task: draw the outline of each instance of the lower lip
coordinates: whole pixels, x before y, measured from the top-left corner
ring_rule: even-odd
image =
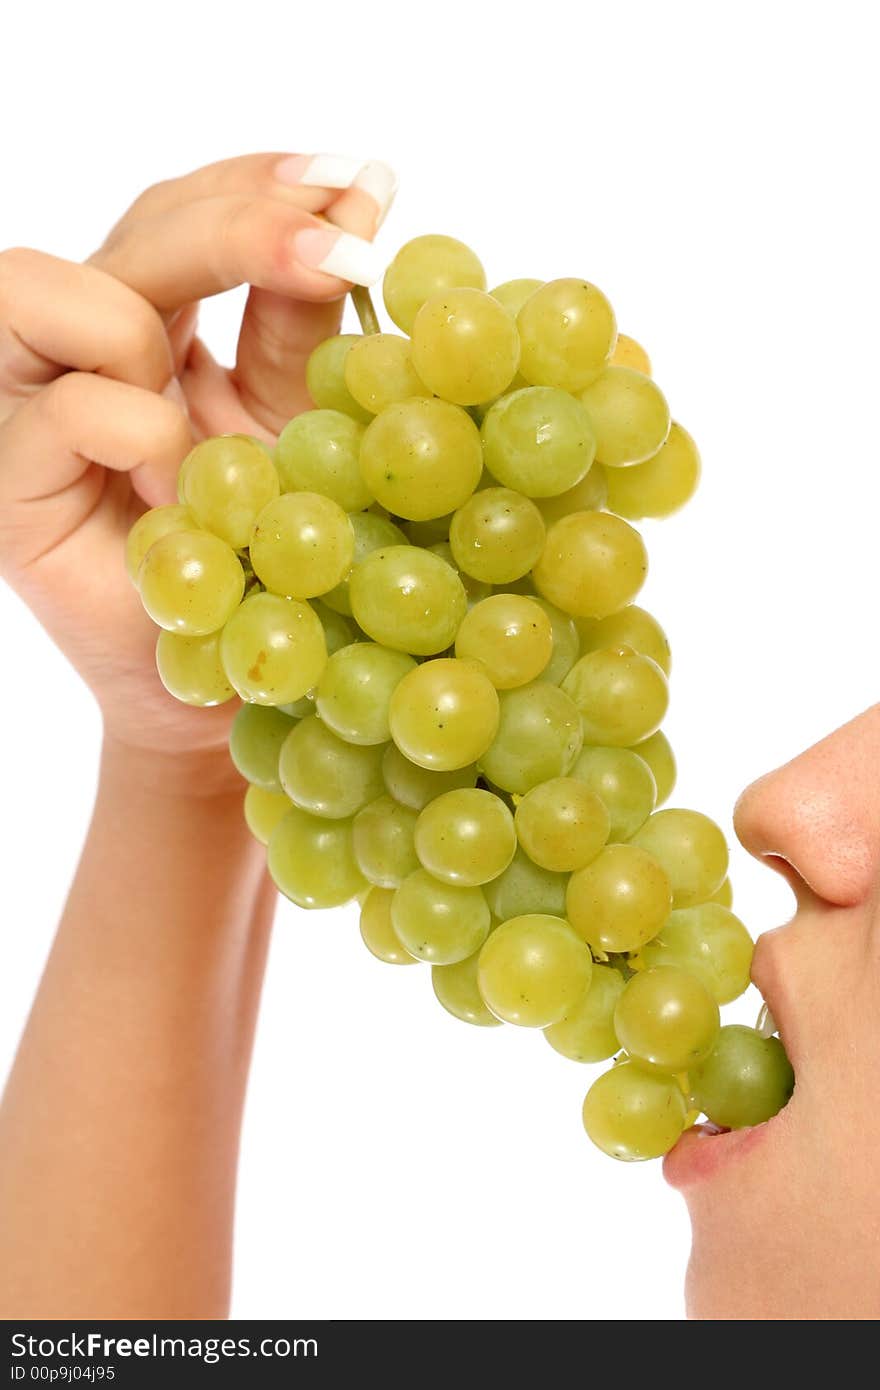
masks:
[[[761,1142],[768,1128],[766,1124],[723,1132],[710,1125],[703,1124],[689,1128],[663,1160],[664,1179],[675,1189],[685,1189],[709,1178],[738,1156],[748,1152]]]

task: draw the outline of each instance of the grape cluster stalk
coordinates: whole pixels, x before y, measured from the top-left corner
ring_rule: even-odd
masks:
[[[198,707],[240,699],[229,742],[232,759],[248,783],[243,811],[280,891],[302,908],[331,908],[357,899],[362,939],[376,958],[392,965],[429,964],[436,998],[453,1017],[480,1028],[509,1024],[541,1030],[554,1051],[583,1065],[616,1059],[589,1088],[582,1113],[587,1134],[606,1154],[631,1161],[661,1156],[701,1113],[724,1128],[762,1123],[787,1103],[794,1077],[779,1038],[720,1023],[719,1009],[748,985],[753,941],[732,909],[727,847],[720,827],[698,810],[667,807],[677,770],[662,724],[669,702],[670,645],[658,621],[635,602],[647,573],[647,551],[633,520],[666,518],[690,500],[701,474],[697,445],[671,415],[642,346],[620,333],[607,296],[584,279],[513,280],[487,293],[484,267],[471,249],[450,237],[429,234],[404,245],[384,276],[384,305],[398,332],[382,332],[366,291],[354,296],[364,333],[329,337],[310,356],[306,382],[315,407],[289,421],[273,449],[249,435],[224,436],[199,442],[180,467],[179,504],[147,511],[129,533],[126,564],[147,612],[159,627],[157,670],[171,696]]]

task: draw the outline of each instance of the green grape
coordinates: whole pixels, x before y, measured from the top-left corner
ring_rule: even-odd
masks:
[[[392,922],[396,933],[411,955],[435,965],[446,965],[458,962],[478,951],[490,931],[490,913],[480,887],[452,885],[435,879],[425,869],[418,869],[409,875],[395,892],[391,907]]]
[[[732,885],[729,878],[726,878],[712,896],[706,901],[710,903],[717,903],[728,909],[732,908],[733,902],[733,892]]]
[[[685,1072],[708,1055],[718,1035],[720,1024],[718,1004],[698,977],[675,965],[661,965],[636,974],[627,984],[615,1010],[614,1027],[620,1043],[630,1056],[672,1074]]]
[[[163,630],[159,635],[156,648],[156,661],[158,673],[166,690],[178,700],[186,704],[203,707],[219,705],[233,697],[234,692],[227,678],[220,659],[219,634],[211,633],[201,636],[187,636]]]
[[[341,738],[352,744],[386,744],[390,738],[389,707],[393,691],[404,675],[416,668],[416,662],[404,653],[372,643],[360,642],[342,648],[329,658],[316,688],[315,701],[317,712],[327,727]]]
[[[396,888],[420,866],[414,843],[417,814],[409,808],[398,804],[385,793],[364,807],[355,817],[353,825],[353,843],[356,860],[363,875],[370,883],[386,889]]]
[[[719,1005],[731,1002],[742,994],[749,984],[751,963],[754,949],[752,939],[742,922],[726,907],[717,902],[708,902],[697,906],[673,911],[658,936],[646,945],[639,954],[639,963],[649,968],[664,965],[675,965],[690,972],[699,979]]]
[[[325,605],[324,599],[312,601],[310,605],[320,620],[324,633],[327,652],[329,656],[341,648],[351,644],[356,640],[356,631],[354,625],[343,615]]]
[[[470,248],[454,238],[442,235],[425,235],[413,239],[400,248],[387,270],[383,282],[383,296],[386,309],[393,322],[406,334],[410,334],[417,314],[423,303],[432,295],[449,288],[467,286],[482,290],[486,288],[485,272],[478,258]]]
[[[698,486],[701,470],[700,458],[695,442],[681,426],[672,422],[666,441],[653,456],[642,463],[626,469],[607,470],[608,503],[610,510],[629,519],[664,518],[676,512],[690,500]]]
[[[383,756],[382,771],[386,789],[396,801],[416,811],[420,811],[439,795],[463,787],[472,787],[476,784],[477,770],[475,764],[444,772],[431,771],[418,765],[405,756],[393,742],[386,749]]]
[[[581,654],[606,648],[615,648],[626,646],[654,661],[669,678],[671,667],[671,654],[668,638],[657,620],[645,610],[633,603],[602,619],[580,618],[575,621],[581,642]]]
[[[368,420],[391,404],[431,394],[415,370],[408,340],[395,334],[377,333],[358,338],[347,355],[345,366],[345,383],[353,398],[368,412]]]
[[[442,516],[421,521],[403,521],[402,528],[408,541],[413,545],[425,548],[448,541],[449,531],[452,518],[452,513]]]
[[[670,427],[669,407],[662,393],[651,378],[627,367],[609,366],[581,394],[580,398],[590,414],[596,434],[596,459],[606,467],[613,468],[640,464],[657,452],[666,440]]]
[[[551,622],[553,647],[550,661],[541,674],[542,681],[558,686],[568,673],[578,658],[580,649],[578,633],[571,617],[540,596],[536,596],[531,599],[546,613]]]
[[[485,886],[484,892],[493,916],[501,921],[528,914],[543,914],[564,918],[567,876],[540,868],[521,849],[517,849],[512,862],[505,872]]]
[[[394,893],[381,887],[372,887],[363,899],[360,915],[360,932],[367,949],[381,962],[399,965],[412,965],[418,962],[404,947],[395,932],[391,918],[391,905]]]
[[[250,561],[256,575],[270,591],[286,596],[303,599],[325,594],[343,581],[350,571],[354,555],[354,532],[348,517],[335,501],[318,493],[301,491],[282,495],[263,509],[256,520],[250,545]]]
[[[363,424],[340,411],[332,409],[317,409],[299,414],[286,425],[279,438],[276,450],[276,465],[283,492],[307,491],[320,493],[333,500],[346,512],[360,511],[375,500],[360,471],[359,454],[365,431]]]
[[[381,645],[416,655],[432,655],[449,648],[453,643],[459,626],[467,610],[466,594],[458,574],[438,556],[416,546],[398,545],[372,551],[353,570],[349,584],[349,592],[354,619],[367,635]]]
[[[583,1063],[594,1063],[612,1056],[618,1049],[619,1045],[614,1029],[614,1011],[625,986],[623,975],[613,967],[594,964],[588,990],[562,1020],[546,1029],[544,1035],[551,1046],[560,1054],[572,1060]]]
[[[248,787],[244,800],[244,814],[246,823],[252,835],[263,845],[268,845],[275,827],[293,807],[286,795],[253,784]]]
[[[136,584],[141,564],[147,552],[155,542],[166,535],[182,531],[199,530],[198,524],[190,508],[185,505],[168,505],[154,508],[143,513],[133,525],[127,536],[125,552],[126,569],[130,579]]]
[[[394,742],[405,756],[422,767],[441,772],[467,768],[485,754],[497,731],[499,722],[499,699],[493,685],[475,663],[444,658],[424,663],[406,675],[393,692],[390,709],[390,727]]]
[[[660,864],[642,849],[634,845],[611,844],[607,846],[590,864],[570,876],[566,895],[567,915],[572,925],[595,950],[602,953],[636,951],[660,931],[672,908],[672,893],[669,878]]]
[[[527,1027],[545,1028],[565,1018],[589,987],[593,961],[585,944],[565,920],[551,915],[527,914],[503,922],[491,935],[482,950],[478,965],[478,983],[480,992],[489,1009],[503,1021]]]
[[[509,865],[515,853],[517,841],[513,816],[505,803],[491,792],[476,788],[466,788],[447,792],[434,799],[419,815],[415,831],[415,848],[421,865],[436,878],[445,882],[469,886],[480,886],[499,876]]]
[[[402,530],[387,518],[368,511],[351,513],[348,518],[354,535],[354,549],[352,568],[369,554],[379,549],[408,544],[408,539]],[[350,577],[349,573],[341,582],[322,596],[322,601],[335,612],[351,617],[351,607],[349,587]]]
[[[199,525],[210,531],[236,550],[248,546],[257,515],[279,494],[280,488],[278,475],[271,457],[263,446],[247,436],[233,434],[208,439],[196,445],[184,463],[183,494]]]
[[[607,810],[599,797],[583,783],[571,777],[552,778],[532,788],[518,804],[515,817],[516,831],[519,842],[532,860],[543,868],[558,872],[569,872],[583,867],[594,859],[607,842],[610,822]]]
[[[667,800],[675,786],[677,771],[675,758],[668,740],[660,729],[647,739],[640,741],[637,746],[638,756],[646,763],[653,774],[657,790],[655,807],[659,808]]]
[[[461,961],[450,965],[434,965],[431,971],[434,993],[443,1008],[459,1020],[479,1027],[498,1027],[502,1023],[487,1008],[480,994],[477,975],[480,952],[478,951]]]
[[[456,638],[455,651],[457,658],[478,660],[496,689],[511,689],[535,679],[546,668],[553,652],[553,628],[548,614],[532,600],[520,595],[496,594],[477,602],[463,619]]]
[[[601,291],[589,283],[572,277],[548,282],[528,298],[516,317],[521,341],[520,370],[525,378],[536,385],[550,386],[573,392],[581,391],[604,369],[614,348],[616,336],[616,321],[611,305]]]
[[[368,887],[355,861],[352,840],[352,822],[348,820],[327,820],[312,815],[294,805],[275,828],[269,841],[267,862],[271,877],[281,892],[299,906],[310,909],[335,907],[349,901]]]
[[[650,359],[645,349],[633,338],[624,334],[618,334],[616,344],[610,360],[610,365],[631,368],[650,378],[652,372]]]
[[[282,746],[279,761],[279,778],[284,791],[298,807],[322,818],[343,819],[350,817],[384,792],[381,771],[382,748],[374,746],[357,746],[346,743],[324,725],[315,714],[302,720],[293,727]]]
[[[138,576],[139,593],[145,610],[159,627],[187,636],[201,636],[220,630],[237,608],[244,594],[245,579],[242,565],[233,550],[223,541],[209,532],[192,530],[169,533],[154,541],[141,563]]]
[[[582,782],[596,794],[604,804],[610,818],[609,839],[613,842],[628,841],[646,821],[654,809],[656,792],[654,779],[650,769],[634,751],[625,748],[592,746],[585,746],[568,775]]]
[[[534,682],[500,694],[500,719],[495,740],[479,759],[486,777],[503,790],[521,794],[547,779],[567,775],[581,750],[582,742],[581,720],[576,707],[562,690],[543,681]]]
[[[710,818],[697,811],[682,809],[665,809],[654,813],[636,835],[633,842],[655,858],[663,867],[672,885],[674,908],[689,907],[705,902],[720,886],[727,874],[729,863],[728,848],[722,831]]]
[[[476,405],[497,396],[509,386],[516,373],[519,361],[519,339],[515,321],[509,312],[490,295],[477,288],[459,287],[440,291],[428,298],[417,313],[412,330],[411,353],[416,372],[432,393],[458,405]]]
[[[450,544],[448,540],[439,542],[429,547],[431,553],[436,554],[454,569],[460,578],[466,594],[469,608],[473,605],[480,602],[492,593],[492,586],[461,571],[458,567]]]
[[[503,305],[515,319],[526,301],[536,290],[542,287],[545,282],[535,279],[521,278],[507,281],[491,290],[491,295]]]
[[[417,521],[439,518],[461,506],[475,490],[483,467],[479,431],[462,407],[439,400],[416,398],[387,406],[366,429],[360,451],[360,467],[367,486],[382,505],[397,516]]]
[[[315,407],[343,413],[364,424],[369,422],[372,414],[356,401],[347,387],[345,379],[345,366],[350,348],[363,340],[360,334],[338,334],[324,340],[310,353],[306,368],[306,385]]]
[[[595,438],[589,414],[580,402],[566,392],[549,386],[529,386],[502,396],[486,413],[481,429],[485,465],[501,484],[531,497],[544,498],[567,492],[582,480],[591,468],[595,454]]]
[[[580,658],[562,683],[562,688],[581,712],[584,743],[626,748],[639,743],[657,730],[667,711],[669,694],[666,678],[656,663],[626,647],[591,652]]]
[[[544,497],[537,499],[537,504],[548,527],[556,521],[575,512],[586,511],[599,511],[605,508],[607,500],[606,475],[601,466],[594,463],[580,481],[566,491],[551,497]]]
[[[283,789],[277,772],[281,747],[294,725],[294,720],[280,710],[270,706],[245,704],[237,711],[229,736],[229,750],[233,764],[248,781],[270,791],[279,792]]]
[[[255,593],[246,598],[226,624],[221,639],[221,656],[229,680],[243,700],[266,705],[282,705],[298,700],[316,685],[327,659],[324,631],[316,612],[305,602],[268,593]]]
[[[583,1105],[583,1123],[588,1136],[596,1146],[609,1156],[625,1161],[639,1161],[661,1157],[673,1147],[685,1128],[687,1112],[685,1100],[677,1080],[658,1071],[640,1066],[635,1061],[627,1060],[600,1075],[588,1092]]]
[[[541,554],[545,541],[545,527],[538,508],[527,498],[507,488],[489,488],[475,493],[455,513],[450,523],[449,540],[456,563],[461,570],[477,579],[491,584],[506,583],[525,575]]]
[[[692,1101],[714,1124],[732,1129],[763,1123],[784,1107],[792,1095],[795,1082],[794,1074],[783,1045],[777,1037],[762,1038],[755,1030],[741,1025],[727,1025],[721,1029],[714,1048],[707,1058],[689,1074]]]
[[[631,603],[643,585],[648,569],[647,553],[640,534],[618,517],[602,512],[577,512],[555,521],[547,531],[545,547],[533,570],[534,582],[539,592],[558,607],[576,617],[604,618]]]

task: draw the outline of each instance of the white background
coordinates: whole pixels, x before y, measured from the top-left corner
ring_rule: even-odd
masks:
[[[263,148],[343,151],[393,162],[403,181],[384,247],[426,230],[456,233],[480,251],[493,283],[515,276],[586,275],[610,294],[621,325],[649,346],[659,382],[702,448],[706,481],[687,514],[646,530],[653,563],[643,602],[665,621],[676,658],[668,730],[681,758],[678,803],[703,808],[727,826],[738,789],[877,698],[876,552],[878,327],[876,132],[880,115],[866,3],[588,3],[547,0],[536,6],[371,4],[153,4],[22,7],[6,17],[0,126],[5,132],[0,244],[28,243],[74,259],[88,254],[126,203],[150,181],[223,156]],[[426,971],[384,968],[365,953],[347,913],[304,916],[285,903],[278,914],[248,1106],[241,1175],[234,1315],[242,1317],[678,1319],[689,1235],[683,1205],[663,1184],[658,1165],[618,1166],[591,1148],[580,1127],[580,1102],[592,1071],[563,1060],[526,1030],[469,1030],[435,1005]],[[92,796],[100,724],[88,694],[13,595],[0,589],[0,727],[3,731],[3,932],[0,948],[0,1067],[10,1059],[76,859]],[[788,914],[787,890],[735,850],[736,905],[756,933]],[[211,307],[208,334],[229,355],[237,298]],[[752,1022],[755,1001],[733,1007]]]

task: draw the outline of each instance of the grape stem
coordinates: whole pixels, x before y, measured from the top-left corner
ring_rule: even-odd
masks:
[[[355,285],[350,292],[352,302],[357,313],[362,333],[366,335],[380,333],[380,325],[370,293],[366,287]]]

